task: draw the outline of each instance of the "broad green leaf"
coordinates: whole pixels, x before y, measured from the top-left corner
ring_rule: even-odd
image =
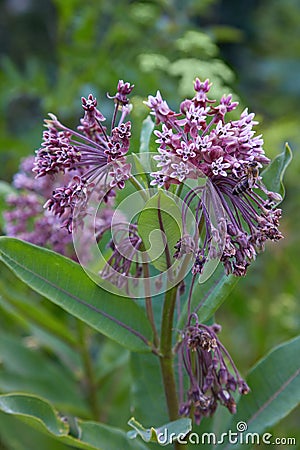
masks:
[[[254,366],[247,378],[247,382],[251,389],[249,394],[241,397],[237,405],[237,412],[228,428],[235,432],[240,421],[246,423],[247,430],[243,433],[256,433],[260,434],[270,427],[277,423],[299,405],[300,401],[300,336],[279,346],[274,349]],[[231,446],[226,446],[226,448],[241,448],[238,444]]]
[[[130,366],[132,375],[131,392],[132,413],[144,423],[155,425],[166,422],[168,419],[166,405],[165,395],[162,382],[160,365],[158,358],[154,355],[148,355],[133,353],[132,352],[130,360]]]
[[[181,213],[180,209],[172,197],[160,190],[146,203],[138,218],[138,232],[142,239],[146,250],[153,266],[160,271],[166,271],[174,262],[173,254],[176,252],[174,248],[181,236]]]
[[[30,449],[49,450],[70,450],[70,446],[63,444],[53,437],[47,434],[35,429],[31,426],[26,424],[23,420],[18,417],[11,414],[6,414],[0,411],[0,428],[1,444],[4,444],[5,450],[26,450]]]
[[[51,405],[40,398],[32,395],[16,394],[8,394],[6,395],[0,395],[0,410],[9,414],[15,414],[19,416],[24,416],[34,418],[34,420],[43,426],[47,431],[56,436],[68,435],[68,425],[62,421],[54,410]]]
[[[140,139],[140,153],[150,152],[149,151],[149,144],[152,132],[154,128],[154,123],[151,118],[149,114],[144,120],[142,124],[141,134]]]
[[[157,428],[152,427],[147,429],[142,426],[135,418],[131,418],[128,423],[135,430],[128,432],[128,436],[132,439],[136,438],[139,434],[145,442],[155,442],[163,446],[170,444],[176,441],[180,438],[181,440],[191,431],[192,427],[190,418],[182,418],[172,422],[167,423]]]
[[[285,171],[290,163],[292,159],[292,152],[288,144],[286,143],[284,151],[280,154],[275,157],[270,164],[262,173],[262,178],[263,182],[268,189],[273,192],[278,192],[284,199],[285,193],[285,189],[283,183],[283,178]]]
[[[143,310],[131,299],[116,296],[102,289],[90,279],[80,265],[54,252],[19,240],[14,238],[0,237],[0,257],[5,264],[13,270],[18,277],[32,288],[73,315],[86,323],[98,331],[133,351],[150,351],[151,328]]]
[[[196,311],[200,322],[204,322],[213,316],[216,311],[226,299],[234,287],[237,283],[239,278],[232,275],[227,276],[221,263],[214,273],[205,283],[201,284],[197,283],[194,288],[192,296],[191,307],[191,311]],[[184,306],[183,310],[176,327],[178,329],[183,329],[187,320],[187,302]]]
[[[109,449],[136,450],[146,450],[146,447],[140,442],[133,442],[129,440],[125,431],[99,423],[89,421],[77,420],[76,426],[78,433],[78,437],[74,437],[69,434],[69,426],[66,420],[60,417],[50,404],[41,398],[34,396],[33,395],[15,394],[3,395],[0,396],[0,411],[10,414],[22,419],[29,425],[43,432],[59,441],[60,443],[69,445],[76,448],[88,450],[105,450]]]
[[[120,429],[102,424],[90,421],[85,421],[77,420],[80,433],[79,439],[72,439],[73,445],[77,447],[79,441],[85,442],[92,446],[93,448],[101,450],[115,449],[126,450],[148,450],[143,443],[138,441],[133,442],[128,438],[127,433]]]
[[[47,434],[35,429],[27,424],[17,416],[0,412],[0,428],[1,444],[4,444],[6,450],[26,450],[30,449],[47,450],[70,450],[70,446],[61,443],[56,439]]]

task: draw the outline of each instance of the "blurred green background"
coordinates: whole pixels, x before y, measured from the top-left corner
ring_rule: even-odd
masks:
[[[81,95],[87,96],[91,92],[97,97],[101,111],[109,117],[111,104],[106,100],[106,92],[114,93],[118,78],[136,84],[133,94],[133,149],[137,149],[140,124],[148,112],[142,102],[148,94],[154,94],[159,88],[170,105],[176,107],[185,96],[192,95],[192,81],[197,75],[202,79],[209,78],[214,84],[213,96],[219,97],[224,93],[233,92],[243,106],[256,113],[260,124],[257,131],[264,135],[266,153],[271,158],[284,150],[284,143],[288,141],[294,153],[294,159],[285,176],[286,198],[282,206],[283,210],[282,231],[286,239],[268,247],[251,268],[247,277],[242,279],[216,317],[223,327],[223,340],[243,374],[264,354],[274,346],[300,333],[300,239],[299,234],[300,212],[299,204],[300,194],[300,135],[299,131],[300,111],[300,4],[298,0],[179,0],[135,1],[115,0],[0,0],[0,179],[10,182],[17,169],[21,158],[34,152],[41,140],[43,119],[48,112],[54,112],[67,125],[76,126],[81,116]],[[2,267],[0,314],[1,334],[20,336],[28,348],[28,337],[37,336],[37,328],[17,314],[8,301],[7,283],[13,282],[18,292],[64,320],[69,320],[63,313],[20,286],[6,270]],[[130,377],[124,361],[120,366],[122,382],[116,400],[119,411],[105,411],[112,424],[117,423],[124,407],[125,418],[128,404],[126,390],[130,384]],[[276,436],[296,436],[299,420],[299,410],[294,412],[273,430]],[[54,359],[53,346],[44,343],[40,330],[39,346],[48,357]],[[5,392],[15,388],[15,384],[6,382],[5,371],[0,374],[0,390]],[[2,439],[2,449],[10,448],[4,433]],[[76,325],[67,323],[71,330]]]

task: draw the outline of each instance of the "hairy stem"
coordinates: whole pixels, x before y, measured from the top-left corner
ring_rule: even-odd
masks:
[[[82,322],[78,320],[77,323],[78,335],[80,350],[85,372],[85,379],[87,391],[87,397],[90,408],[92,413],[93,419],[99,421],[100,415],[100,409],[97,400],[97,381],[95,375],[90,353],[88,346],[86,331],[86,326]]]

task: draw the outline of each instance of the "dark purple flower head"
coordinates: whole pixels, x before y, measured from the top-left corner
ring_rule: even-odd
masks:
[[[122,105],[124,106],[128,105],[129,101],[127,97],[132,91],[134,87],[134,85],[130,85],[130,83],[128,82],[124,82],[123,80],[119,80],[117,88],[117,92],[114,96],[110,96],[108,95],[109,98],[115,99],[115,101],[118,105]]]
[[[53,115],[51,120],[46,121],[47,130],[43,132],[43,142],[41,147],[38,151],[33,170],[36,174],[37,178],[46,175],[53,175],[59,172],[65,173],[66,170],[73,169],[80,160],[80,154],[76,148],[71,143],[69,131],[58,131],[54,124],[57,120]]]
[[[225,348],[219,340],[217,334],[220,330],[219,324],[208,326],[199,323],[196,314],[191,314],[188,325],[182,334],[182,341],[180,342],[179,349],[180,360],[189,378],[189,388],[186,394],[186,399],[183,398],[183,388],[181,385],[181,402],[179,412],[180,415],[188,416],[192,411],[196,422],[198,425],[203,417],[213,415],[219,403],[223,405],[232,413],[236,413],[236,404],[232,393],[237,391],[241,394],[246,394],[250,391],[247,384],[240,376],[230,356]]]
[[[82,106],[85,112],[84,118],[82,119],[84,123],[88,125],[86,126],[93,127],[99,121],[101,122],[106,120],[105,118],[100,111],[96,108],[97,104],[97,102],[96,98],[94,98],[92,94],[89,94],[88,99],[87,99],[83,97],[81,98],[82,102]]]
[[[43,135],[43,142],[41,148],[37,151],[33,170],[37,178],[49,175],[54,176],[60,173],[67,175],[66,182],[56,188],[44,206],[54,214],[63,219],[63,224],[71,233],[74,214],[81,206],[83,216],[92,188],[99,189],[105,185],[107,189],[117,187],[122,189],[130,175],[130,165],[126,163],[125,155],[129,151],[131,132],[131,123],[124,120],[129,111],[127,95],[132,91],[133,86],[120,80],[118,84],[117,94],[113,97],[115,101],[115,106],[111,124],[111,130],[110,135],[103,123],[106,119],[97,108],[97,100],[90,94],[87,99],[82,97],[82,105],[85,112],[77,131],[68,128],[61,123],[54,115],[50,114],[50,118],[44,122],[47,128]],[[116,121],[118,113],[120,114],[118,124]]]
[[[195,95],[192,99],[182,101],[179,113],[172,112],[158,91],[156,97],[149,96],[147,103],[158,124],[162,124],[162,131],[154,131],[157,137],[158,153],[154,158],[157,162],[158,171],[150,173],[153,178],[151,185],[169,188],[170,184],[179,184],[195,177],[195,168],[202,177],[208,177],[217,202],[223,206],[218,219],[227,229],[223,252],[218,255],[225,267],[226,273],[233,273],[239,276],[244,275],[250,263],[263,248],[266,240],[277,240],[283,238],[278,229],[281,210],[276,208],[276,203],[281,201],[280,195],[269,191],[263,184],[260,174],[260,169],[271,161],[265,156],[262,137],[255,135],[253,128],[257,123],[254,119],[254,115],[245,109],[238,120],[227,120],[227,114],[237,107],[237,102],[232,101],[232,95],[223,96],[219,104],[207,97],[211,86],[207,79],[204,83],[197,79],[194,84]],[[197,221],[197,229],[201,228],[203,221],[207,230],[203,245],[193,250],[195,261],[193,273],[201,273],[208,253],[209,244],[214,233],[218,231],[214,230],[205,204],[198,196],[202,188],[190,190],[184,200],[182,216],[186,216],[186,208],[194,204]],[[195,243],[200,236],[195,236]],[[182,253],[177,251],[177,257]]]

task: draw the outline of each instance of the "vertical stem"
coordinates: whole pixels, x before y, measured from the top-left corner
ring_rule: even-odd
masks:
[[[161,337],[160,351],[161,355],[160,362],[162,371],[164,387],[165,387],[165,392],[170,419],[174,420],[178,418],[178,406],[176,388],[173,366],[172,337],[173,319],[176,300],[177,287],[174,287],[166,292],[162,314]]]
[[[147,316],[151,325],[153,333],[153,342],[155,347],[157,348],[159,344],[159,336],[156,328],[154,315],[153,312],[152,302],[151,291],[149,281],[150,275],[149,271],[149,267],[147,263],[143,263],[143,270],[145,278],[144,280],[145,292],[145,303]],[[142,246],[142,250],[144,251],[144,246]]]
[[[93,419],[98,421],[100,417],[100,411],[99,406],[97,400],[97,384],[92,362],[91,357],[87,343],[86,326],[82,322],[78,320],[77,323],[80,351],[85,371],[85,375],[87,387],[87,396],[93,417]]]
[[[162,371],[163,382],[170,420],[172,421],[178,419],[178,403],[175,378],[174,369],[174,356],[172,350],[172,341],[173,321],[176,299],[177,290],[178,286],[175,286],[166,292],[163,308],[162,317],[161,333],[160,358],[161,371]],[[184,449],[186,446],[177,442],[174,442],[174,450]]]

